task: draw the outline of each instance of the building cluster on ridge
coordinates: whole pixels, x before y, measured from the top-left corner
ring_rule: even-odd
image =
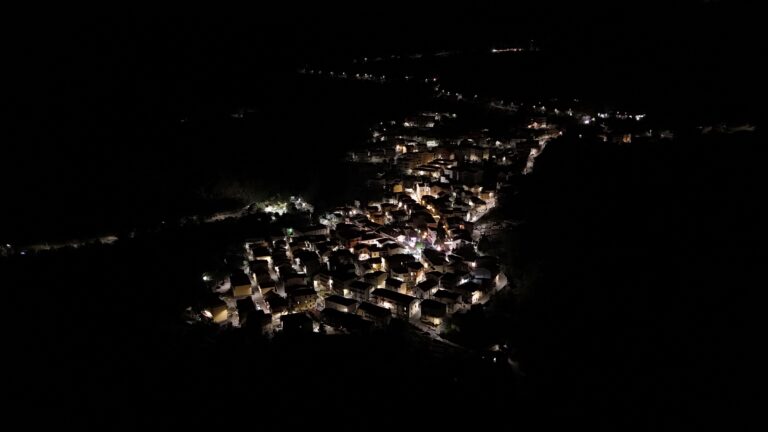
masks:
[[[274,234],[244,240],[241,250],[227,259],[230,271],[208,281],[213,294],[200,308],[200,318],[216,323],[256,329],[258,333],[320,331],[363,332],[388,325],[392,319],[407,321],[426,329],[444,330],[446,319],[485,301],[508,283],[497,258],[481,254],[476,247],[482,234],[474,223],[495,206],[504,187],[515,176],[528,172],[548,141],[562,134],[558,118],[582,125],[610,122],[612,117],[604,114],[596,118],[569,110],[548,109],[532,105],[506,135],[493,135],[486,129],[457,136],[443,125],[457,120],[454,113],[423,112],[399,122],[382,122],[372,129],[370,141],[348,153],[347,161],[375,168],[358,180],[368,188],[364,198],[321,214],[313,214],[313,207],[299,198],[292,198],[290,205],[273,204],[265,210],[291,208],[294,215],[290,222],[273,222]],[[631,142],[621,132],[619,142]],[[632,122],[642,117],[630,116]]]

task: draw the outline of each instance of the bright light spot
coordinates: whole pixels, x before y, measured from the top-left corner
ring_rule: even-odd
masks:
[[[202,315],[208,318],[213,318],[213,317],[212,313],[208,310],[207,309],[202,311]]]
[[[478,292],[474,292],[472,296],[472,303],[478,303],[480,299],[480,293]]]
[[[206,274],[203,277],[203,281],[211,281],[212,279],[210,275]]]

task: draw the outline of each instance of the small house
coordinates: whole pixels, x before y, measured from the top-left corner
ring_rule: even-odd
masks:
[[[249,296],[253,294],[251,281],[245,273],[241,271],[235,271],[230,277],[232,295],[237,298],[238,297]]]
[[[283,331],[287,334],[299,335],[300,334],[310,334],[313,330],[313,320],[305,313],[284,314],[280,319],[282,324]]]
[[[315,307],[317,298],[315,290],[308,287],[302,287],[290,291],[287,296],[289,310],[296,312],[308,310]]]
[[[393,311],[394,315],[402,319],[408,320],[418,312],[418,301],[415,297],[386,289],[377,289],[372,292],[372,297],[377,304]]]
[[[335,309],[342,312],[354,313],[357,308],[357,301],[351,298],[344,297],[337,295],[331,295],[325,299],[325,308]]]
[[[434,326],[440,326],[447,314],[447,309],[446,304],[432,299],[426,299],[421,301],[420,305],[421,315],[421,321]]]
[[[373,322],[376,326],[381,327],[388,325],[391,319],[392,313],[389,309],[367,302],[363,302],[358,306],[356,314]]]

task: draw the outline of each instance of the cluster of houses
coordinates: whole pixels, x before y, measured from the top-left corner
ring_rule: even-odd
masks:
[[[443,182],[457,181],[467,185],[479,184],[484,172],[477,165],[490,162],[498,166],[505,166],[515,173],[530,172],[531,160],[541,152],[548,141],[561,135],[564,129],[572,127],[591,127],[597,136],[604,141],[621,144],[673,137],[669,130],[656,130],[644,121],[646,115],[621,112],[596,113],[586,107],[576,109],[560,107],[563,101],[549,101],[547,109],[542,103],[532,105],[520,104],[506,110],[510,114],[508,130],[490,132],[486,129],[458,135],[451,131],[456,128],[442,128],[444,122],[457,118],[455,114],[435,113],[422,113],[407,120],[401,124],[395,122],[384,124],[372,131],[372,138],[367,145],[349,152],[348,159],[352,161],[395,166],[403,175],[426,177]]]
[[[512,126],[509,131],[491,133],[486,129],[457,136],[450,128],[442,128],[444,120],[456,119],[456,114],[426,112],[410,118],[401,124],[393,122],[380,125],[372,130],[372,137],[369,143],[348,153],[348,160],[376,164],[390,164],[407,174],[426,175],[438,180],[456,180],[469,185],[480,183],[479,178],[483,176],[471,164],[490,162],[502,166],[508,166],[520,173],[532,150],[539,150],[546,141],[559,135],[560,129],[548,119],[552,114],[543,114],[536,110],[530,110],[514,119],[510,119]]]
[[[462,206],[452,207],[461,195],[445,194],[440,197],[424,195],[420,204],[403,191],[392,196],[398,202],[370,203],[363,207],[346,207],[337,209],[323,218],[327,223],[280,231],[273,236],[248,240],[240,261],[224,282],[225,291],[206,305],[203,314],[216,323],[230,322],[237,316],[237,325],[255,328],[262,333],[269,333],[278,327],[292,332],[318,329],[319,322],[351,331],[366,331],[372,327],[386,326],[392,318],[421,321],[439,327],[446,317],[486,300],[497,287],[500,268],[496,257],[479,256],[472,240],[472,223],[466,221],[467,209]],[[383,211],[388,215],[388,223],[383,224],[372,221]]]
[[[394,318],[440,328],[448,317],[485,301],[499,288],[500,266],[497,257],[479,255],[473,223],[495,205],[502,177],[488,178],[482,166],[496,162],[504,168],[497,172],[520,173],[525,163],[516,168],[506,167],[499,155],[518,146],[525,149],[525,142],[492,143],[479,136],[446,142],[429,137],[410,136],[417,139],[378,140],[377,149],[351,155],[353,161],[369,163],[373,160],[387,161],[389,169],[366,180],[370,193],[365,200],[319,215],[315,225],[309,217],[303,226],[282,229],[274,235],[246,240],[244,252],[224,282],[218,285],[219,295],[203,312],[211,321],[255,328],[265,334],[279,328],[286,332],[316,332],[323,325],[354,332],[385,326]],[[430,113],[419,118],[437,122],[448,115]],[[408,128],[428,127],[410,118]]]
[[[234,270],[219,287],[220,295],[204,306],[203,314],[215,323],[232,322],[237,315],[237,325],[256,329],[263,334],[279,328],[289,332],[317,330],[320,323],[350,331],[366,331],[371,328],[386,326],[391,319],[416,320],[438,327],[446,317],[486,300],[497,288],[500,270],[496,257],[478,255],[471,239],[471,224],[456,215],[443,219],[436,215],[428,225],[420,213],[427,211],[425,206],[410,201],[400,207],[409,217],[405,220],[383,225],[372,221],[368,216],[375,209],[351,207],[337,209],[330,217],[340,220],[336,223],[296,228],[268,238],[251,239],[246,242],[241,267]]]
[[[497,257],[479,255],[474,223],[497,203],[499,190],[515,176],[527,172],[547,141],[562,133],[550,120],[551,115],[582,125],[601,127],[606,139],[629,144],[639,133],[626,127],[624,118],[601,115],[596,118],[569,110],[560,112],[535,106],[505,137],[491,137],[487,130],[460,136],[442,136],[441,123],[457,116],[443,113],[424,113],[401,122],[380,123],[367,147],[348,153],[350,162],[376,165],[376,174],[361,180],[368,188],[366,199],[311,218],[312,206],[298,199],[289,210],[306,215],[301,222],[281,227],[271,235],[246,240],[238,253],[228,259],[228,273],[211,284],[215,294],[201,307],[201,315],[217,324],[229,323],[268,335],[276,330],[303,333],[330,327],[356,333],[387,326],[393,319],[441,328],[448,317],[485,301],[504,284]]]
[[[471,164],[489,162],[513,168],[526,160],[531,149],[540,147],[541,142],[553,137],[551,129],[537,130],[523,136],[506,138],[502,141],[483,135],[471,135],[460,139],[434,138],[429,136],[399,135],[392,137],[381,137],[372,141],[371,145],[348,152],[348,161],[378,164],[391,164],[405,173],[430,177],[437,180],[454,180],[469,184],[480,183],[472,178],[476,171]]]

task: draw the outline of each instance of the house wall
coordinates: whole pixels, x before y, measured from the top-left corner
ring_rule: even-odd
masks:
[[[235,297],[239,297],[248,296],[253,294],[251,285],[247,285],[243,285],[233,286],[232,288],[233,296]]]
[[[357,308],[357,304],[353,304],[349,306],[341,305],[334,302],[328,302],[326,299],[325,307],[348,313],[355,313]]]
[[[221,323],[225,322],[228,318],[228,310],[226,305],[222,305],[211,308],[210,311],[212,315],[212,319],[214,323]]]
[[[422,313],[421,320],[421,321],[434,326],[440,326],[442,323],[442,318],[434,317],[430,316],[426,316]]]

